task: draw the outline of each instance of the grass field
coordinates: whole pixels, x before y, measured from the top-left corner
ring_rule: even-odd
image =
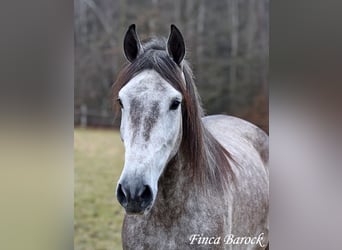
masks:
[[[120,138],[119,132],[111,130],[89,129],[75,129],[74,134],[74,150],[75,172],[74,215],[74,248],[77,250],[103,250],[122,249],[121,244],[121,227],[124,214],[123,210],[117,201],[114,193],[117,181],[120,175],[122,169],[124,158],[124,150]]]

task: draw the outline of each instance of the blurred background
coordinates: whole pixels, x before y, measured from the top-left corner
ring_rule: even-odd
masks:
[[[142,41],[154,36],[162,36],[167,37],[172,23],[177,25],[185,38],[187,49],[187,58],[191,64],[196,78],[196,82],[207,114],[223,113],[237,116],[249,120],[268,132],[268,49],[269,15],[268,17],[269,0],[214,0],[210,1],[200,0],[141,0],[137,1],[127,0],[103,0],[99,1],[91,0],[75,0],[74,14],[75,52],[75,125],[90,126],[111,126],[118,127],[119,120],[114,122],[111,101],[111,87],[125,60],[123,53],[123,37],[129,25],[133,23],[137,24],[137,30]]]
[[[197,86],[207,114],[227,114],[237,116],[252,122],[268,132],[268,64],[269,0],[214,0],[210,1],[200,0],[141,0],[137,1],[127,0],[75,0],[74,5],[75,86],[74,97],[74,155],[75,171],[74,220],[74,249],[121,249],[121,228],[124,212],[115,198],[115,189],[124,161],[124,151],[118,131],[120,119],[115,120],[112,108],[111,86],[126,60],[123,53],[123,37],[129,25],[133,23],[137,24],[137,31],[142,41],[154,36],[169,36],[170,24],[175,24],[181,31],[185,39],[187,50],[186,58],[191,63]]]

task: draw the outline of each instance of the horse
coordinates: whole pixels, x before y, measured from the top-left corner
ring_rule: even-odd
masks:
[[[142,44],[136,31],[136,27],[133,23],[128,29],[124,38],[124,54],[128,61],[119,74],[113,86],[113,101],[121,115],[120,135],[125,148],[125,157],[124,166],[116,188],[116,196],[118,201],[125,210],[125,215],[122,230],[122,249],[265,249],[268,244],[269,177],[268,156],[268,135],[256,126],[244,120],[235,117],[223,115],[204,116],[200,98],[195,85],[192,71],[185,57],[186,50],[183,36],[176,26],[172,25],[168,39],[153,38]]]

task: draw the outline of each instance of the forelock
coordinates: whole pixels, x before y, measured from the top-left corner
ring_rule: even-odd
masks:
[[[166,50],[166,39],[157,39],[155,38],[143,44],[143,53],[136,58],[132,63],[127,64],[124,68],[119,74],[117,80],[113,86],[114,99],[116,99],[119,91],[124,86],[134,77],[140,73],[145,70],[154,70],[164,79],[183,95],[186,95],[186,89],[182,72],[181,68],[173,61],[168,54]]]
[[[142,45],[144,51],[153,50],[165,50],[166,52],[166,43],[167,43],[166,39],[162,38],[152,38]]]

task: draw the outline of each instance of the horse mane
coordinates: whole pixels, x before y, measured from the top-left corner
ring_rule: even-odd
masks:
[[[120,72],[113,86],[113,100],[117,100],[119,91],[136,75],[144,70],[152,69],[159,73],[164,79],[183,95],[182,108],[182,117],[183,123],[182,140],[180,150],[192,174],[193,181],[201,187],[205,187],[206,183],[221,190],[225,190],[228,183],[235,180],[235,176],[228,159],[232,159],[230,154],[214,137],[204,125],[201,119],[204,115],[199,95],[196,88],[192,71],[187,61],[183,60],[181,68],[168,56],[166,49],[166,40],[153,38],[143,45],[143,53],[136,58],[132,63],[127,63]],[[113,102],[115,109],[118,110],[117,102]]]

